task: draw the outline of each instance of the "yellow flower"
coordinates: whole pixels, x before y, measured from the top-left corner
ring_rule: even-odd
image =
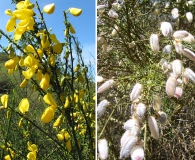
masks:
[[[45,6],[44,5],[43,11],[47,13],[48,14],[52,14],[54,12],[55,8],[55,7],[54,3],[50,4],[49,4]]]
[[[63,133],[59,133],[58,135],[57,133],[57,138],[61,141],[65,140],[63,139],[65,138]]]
[[[46,75],[43,75],[40,83],[40,87],[44,90],[45,90],[49,87],[50,83],[50,77],[48,73],[44,74]]]
[[[35,74],[36,70],[35,68],[29,68],[28,70],[24,71],[22,71],[22,73],[26,80],[27,79],[33,78],[31,77]]]
[[[8,21],[6,25],[6,30],[7,32],[11,32],[15,29],[16,23],[16,18],[15,17],[11,17]]]
[[[66,143],[66,147],[69,152],[72,150],[71,140],[69,139]]]
[[[49,58],[49,61],[51,66],[55,66],[55,60],[56,56],[52,54]]]
[[[19,58],[17,57],[15,57],[5,62],[5,67],[8,69],[14,69],[19,61]]]
[[[60,43],[56,43],[53,47],[53,52],[57,54],[60,54],[62,52],[63,48],[62,44]]]
[[[73,34],[77,33],[76,32],[72,25],[69,27],[69,31]]]
[[[6,94],[5,94],[1,96],[1,103],[3,104],[4,108],[7,108],[8,99],[8,95]]]
[[[30,151],[27,156],[27,159],[30,160],[36,160],[37,153],[36,153],[38,150],[37,146],[35,144],[31,144],[28,140],[27,144],[29,152]]]
[[[39,62],[39,60],[34,57],[35,56],[29,55],[24,59],[24,66],[29,67],[27,68],[35,67],[33,68],[38,68]]]
[[[66,102],[65,100],[64,108],[68,108],[70,104],[70,98],[68,97],[66,97]]]
[[[53,127],[56,127],[60,126],[61,122],[62,124],[62,115],[60,115],[57,119],[53,125]]]
[[[74,16],[78,16],[82,13],[82,9],[76,8],[70,8],[69,10],[72,15]]]
[[[29,109],[29,102],[27,98],[23,98],[19,104],[19,109],[21,113],[25,114]]]
[[[50,106],[51,107],[47,107],[41,117],[41,121],[44,123],[50,123],[48,122],[52,121],[53,117],[54,119],[55,110]]]
[[[29,152],[27,156],[27,160],[36,160],[36,152]]]
[[[23,119],[24,118],[21,118],[18,124],[19,129],[22,125]]]
[[[37,81],[41,81],[42,77],[42,70],[38,69],[37,73],[36,74],[36,79]]]
[[[21,20],[23,20],[31,17],[35,14],[34,13],[32,9],[20,9],[18,10],[14,10],[13,12],[13,16],[17,17],[16,18],[16,19]]]
[[[50,105],[53,106],[57,107],[57,105],[51,93],[47,93],[43,98],[43,99],[45,103]]]

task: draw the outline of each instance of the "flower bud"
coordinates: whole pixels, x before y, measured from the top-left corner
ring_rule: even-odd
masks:
[[[141,84],[137,83],[136,83],[133,88],[132,92],[130,94],[130,100],[133,101],[137,100],[140,95],[142,91],[143,87]]]
[[[175,92],[174,97],[179,98],[182,96],[183,91],[182,87],[178,86],[178,88],[177,86]]]
[[[126,136],[125,142],[124,140],[122,147],[121,145],[120,155],[120,159],[125,158],[129,156],[132,149],[134,147],[138,140],[138,137],[136,136],[128,136],[127,138]]]
[[[103,100],[98,104],[97,109],[97,117],[99,118],[103,115],[106,110],[106,107],[110,105],[110,102],[109,102],[105,99]]]
[[[171,23],[167,22],[162,22],[161,25],[160,29],[162,33],[164,36],[168,36],[168,37],[172,36],[173,29]]]
[[[165,125],[167,121],[167,116],[165,112],[161,111],[158,112],[159,115],[158,120],[160,124]]]
[[[163,49],[163,53],[164,53],[168,54],[172,52],[172,45],[166,45]]]
[[[104,83],[98,88],[97,93],[102,93],[110,88],[114,85],[115,85],[116,82],[112,79],[109,80]]]
[[[144,118],[146,112],[146,108],[145,104],[141,103],[139,103],[136,108],[136,113],[139,118],[142,119]]]
[[[193,19],[193,16],[191,12],[187,12],[186,15],[187,20],[191,23]]]
[[[98,139],[98,144],[99,158],[102,160],[103,160],[107,159],[108,155],[108,144],[106,139],[100,139],[99,141]]]
[[[156,119],[152,116],[149,116],[148,119],[148,124],[151,134],[152,137],[157,140],[159,139],[159,130]]]
[[[171,12],[173,19],[177,19],[179,16],[179,12],[177,8],[173,8]]]
[[[156,34],[151,34],[150,39],[150,46],[153,52],[154,51],[156,54],[159,50],[159,42],[158,35]]]
[[[130,155],[131,153],[131,160],[143,160],[144,158],[144,151],[142,146],[140,145],[135,145],[132,149]]]
[[[173,34],[173,38],[180,40],[182,40],[184,38],[188,37],[189,33],[187,31],[183,30],[177,30],[179,31],[175,31]]]
[[[172,76],[169,76],[169,77],[166,83],[166,92],[169,97],[173,97],[174,96],[177,84],[177,80],[176,77]]]
[[[160,110],[161,106],[161,100],[160,96],[156,95],[155,95],[153,99],[153,109],[157,112]]]
[[[172,67],[172,72],[173,70],[174,76],[175,74],[177,78],[178,77],[182,74],[182,64],[180,60],[177,59],[175,60],[171,63]]]
[[[195,61],[195,53],[190,50],[186,48],[185,47],[182,51],[182,54],[186,57],[193,61]]]

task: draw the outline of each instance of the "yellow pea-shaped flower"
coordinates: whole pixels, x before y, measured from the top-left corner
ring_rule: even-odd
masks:
[[[47,93],[43,98],[43,99],[45,103],[50,105],[53,106],[57,107],[57,105],[51,93]]]
[[[66,143],[66,147],[69,152],[72,150],[71,140],[69,139]]]
[[[8,69],[14,69],[19,61],[19,58],[17,57],[15,57],[11,59],[7,61],[6,61],[4,66]]]
[[[44,90],[45,90],[49,87],[50,83],[50,78],[49,74],[45,73],[47,74],[43,75],[40,83],[40,87]]]
[[[43,11],[48,14],[52,14],[54,12],[55,8],[55,7],[54,3],[50,4],[49,4],[45,6],[44,5]]]
[[[22,71],[22,73],[26,80],[27,79],[33,78],[31,77],[35,74],[36,70],[35,68],[29,68],[28,70],[24,71]]]
[[[23,98],[19,104],[19,109],[21,113],[25,114],[29,109],[29,102],[27,98]]]
[[[53,127],[56,127],[60,126],[61,122],[62,124],[62,115],[60,115],[57,119],[53,125]]]
[[[59,133],[58,135],[57,133],[57,138],[61,141],[65,140],[63,139],[65,138],[63,133]]]
[[[21,89],[22,88],[26,87],[28,80],[26,79],[24,79],[20,85]]]
[[[71,98],[67,97],[64,105],[64,108],[68,108],[70,105],[70,99]]]
[[[8,32],[12,32],[14,29],[16,25],[16,19],[17,18],[13,17],[9,19],[6,25],[6,31]]]
[[[1,96],[1,103],[3,104],[4,108],[7,108],[8,99],[8,95],[6,94],[5,94]]]
[[[41,121],[44,123],[48,123],[51,122],[54,117],[55,110],[51,107],[48,107],[48,109],[47,107],[41,117]]]
[[[82,13],[82,9],[76,8],[70,8],[69,10],[72,15],[74,16],[78,16]]]

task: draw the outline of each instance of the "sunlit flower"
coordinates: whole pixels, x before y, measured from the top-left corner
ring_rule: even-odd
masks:
[[[51,93],[47,93],[43,98],[43,99],[45,103],[50,105],[53,106],[57,107],[57,105]]]
[[[1,103],[3,104],[4,108],[7,108],[8,100],[8,96],[9,95],[5,94],[1,96]]]
[[[30,151],[27,156],[27,159],[30,160],[36,160],[38,148],[37,147],[35,144],[31,144],[28,140],[27,144],[29,152]]]
[[[52,14],[54,12],[55,8],[55,7],[54,3],[50,4],[49,4],[45,6],[44,5],[43,11],[48,14]]]
[[[4,66],[8,69],[14,69],[19,61],[19,59],[16,55],[16,57],[14,57],[11,59],[7,61],[6,61]]]
[[[29,102],[27,98],[23,98],[20,102],[18,107],[19,107],[20,112],[24,114],[29,110]]]
[[[70,8],[69,10],[72,15],[74,16],[78,16],[82,13],[82,9],[76,8]]]
[[[44,123],[48,123],[53,120],[55,112],[54,107],[53,109],[50,105],[50,107],[47,107],[43,113],[41,117],[41,121]]]
[[[42,75],[41,82],[40,83],[40,87],[44,90],[45,90],[49,87],[50,83],[50,77],[48,73],[44,74],[46,75]]]
[[[21,82],[20,87],[22,88],[26,87],[28,81],[29,80],[25,79]]]

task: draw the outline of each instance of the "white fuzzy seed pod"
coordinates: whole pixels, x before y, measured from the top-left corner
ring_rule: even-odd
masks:
[[[127,130],[131,131],[131,135],[138,135],[140,128],[139,121],[135,118],[134,118],[127,120],[124,124],[124,129]]]
[[[195,72],[189,68],[185,68],[183,76],[183,80],[185,84],[187,83],[189,79],[193,81],[195,84]]]
[[[109,80],[104,83],[98,88],[97,93],[102,93],[109,89],[110,88],[114,85],[115,85],[116,82],[112,79]]]
[[[111,36],[114,36],[112,37],[116,36],[119,30],[119,28],[116,24],[111,34]]]
[[[152,137],[157,140],[159,139],[159,130],[156,119],[152,116],[149,116],[148,119],[148,124],[151,134]]]
[[[133,88],[133,89],[130,94],[130,100],[133,101],[137,100],[140,95],[142,91],[143,87],[140,83],[136,83]]]
[[[113,9],[109,10],[108,15],[109,17],[114,18],[118,18],[118,14],[113,10],[111,10]]]
[[[177,53],[182,54],[182,49],[183,51],[182,45],[183,44],[179,41],[173,41],[175,49]]]
[[[131,156],[131,160],[143,160],[144,158],[144,153],[143,146],[139,145],[135,145],[132,149],[130,154]]]
[[[169,77],[166,83],[166,92],[169,97],[173,97],[174,96],[177,84],[177,80],[176,77],[172,76],[169,76]]]
[[[99,141],[98,139],[98,144],[99,158],[102,160],[104,160],[108,158],[108,144],[106,139],[100,139]]]
[[[177,19],[179,16],[179,10],[177,8],[173,8],[171,12],[173,19]]]
[[[146,105],[142,103],[139,103],[136,108],[136,113],[138,117],[142,120],[144,118],[146,111]]]
[[[96,82],[99,83],[103,82],[104,80],[105,79],[101,76],[97,76],[96,78]]]
[[[150,46],[153,52],[154,51],[156,54],[158,52],[160,48],[159,45],[159,39],[157,34],[151,34],[150,39]]]
[[[179,31],[175,31],[173,34],[173,38],[174,38],[178,40],[182,40],[184,38],[188,37],[189,33],[187,31],[183,30],[177,30]]]
[[[173,46],[171,45],[166,45],[163,49],[163,53],[164,53],[168,54],[172,52],[172,50]]]
[[[182,39],[184,40],[182,41],[189,43],[190,44],[195,42],[194,36],[193,35],[189,33],[187,37]]]
[[[161,111],[158,112],[159,115],[158,120],[160,124],[165,125],[167,121],[167,116],[165,112]]]
[[[126,141],[124,141],[120,151],[120,159],[125,158],[129,156],[132,149],[134,147],[138,140],[138,137],[136,136],[130,136],[126,138]]]
[[[178,77],[182,74],[182,62],[179,60],[177,59],[171,62],[172,68],[172,72],[173,70],[174,76],[175,74],[177,78]]]
[[[97,8],[97,12],[100,13],[101,13],[109,6],[105,5],[98,5]]]
[[[195,61],[195,53],[190,50],[190,49],[185,48],[182,50],[182,54],[186,57],[193,61]]]
[[[186,15],[186,17],[189,23],[190,22],[191,23],[193,19],[193,16],[191,12],[187,12]]]
[[[171,37],[173,32],[173,29],[171,23],[167,22],[161,22],[161,26],[160,29],[163,35],[166,36]]]
[[[120,140],[121,148],[127,140],[131,135],[131,131],[130,130],[126,130],[123,134]]]
[[[103,100],[98,104],[97,109],[97,117],[100,118],[105,112],[106,111],[106,107],[110,105],[110,102],[109,102],[105,99]]]

